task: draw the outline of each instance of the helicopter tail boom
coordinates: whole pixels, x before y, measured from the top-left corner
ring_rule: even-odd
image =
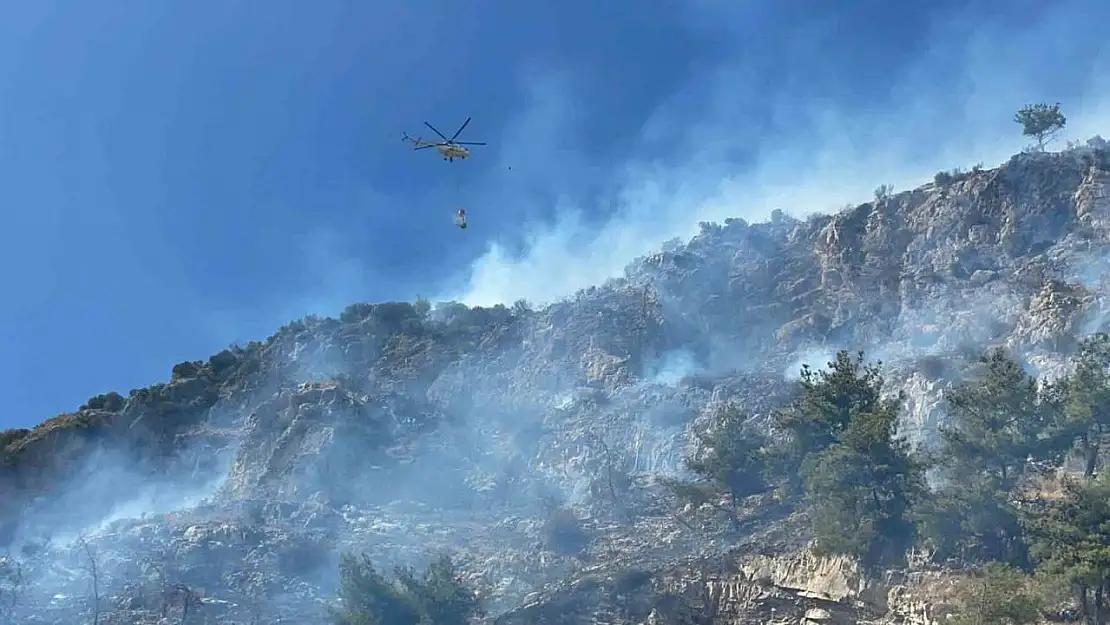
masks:
[[[413,144],[415,149],[421,149],[435,147],[437,143],[425,140],[420,137],[411,137],[406,133],[402,133],[402,139]]]

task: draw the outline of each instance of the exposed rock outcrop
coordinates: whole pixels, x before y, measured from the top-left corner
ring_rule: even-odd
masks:
[[[893,389],[905,391],[904,434],[928,445],[943,419],[943,393],[960,379],[965,355],[1003,344],[1045,374],[1060,372],[1079,335],[1106,328],[1106,255],[1110,241],[1110,150],[1086,147],[1055,154],[1022,154],[993,170],[975,170],[830,215],[797,220],[780,213],[767,223],[706,224],[699,236],[631,263],[625,276],[541,309],[393,303],[349,306],[338,319],[304,318],[263,341],[176,366],[167,384],[93,398],[82,409],[0,438],[0,536],[26,567],[18,622],[72,624],[88,612],[86,559],[93,553],[101,579],[103,623],[155,623],[188,602],[174,584],[199,592],[195,609],[220,623],[317,622],[334,593],[336,555],[341,549],[364,549],[385,564],[420,561],[436,548],[457,549],[469,574],[482,585],[500,625],[551,623],[899,623],[931,625],[942,621],[949,574],[922,570],[874,580],[845,559],[820,559],[806,551],[806,519],[765,514],[734,529],[677,518],[656,477],[678,474],[693,431],[726,402],[741,406],[758,424],[793,391],[790,379],[804,361],[820,365],[838,348],[861,349],[886,362]],[[572,508],[586,542],[573,549],[554,544],[545,520],[552,505]],[[89,551],[61,538],[85,530]]]

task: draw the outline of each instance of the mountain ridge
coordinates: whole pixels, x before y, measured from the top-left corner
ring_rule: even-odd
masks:
[[[130,520],[120,508],[137,495],[178,543],[203,552],[212,532],[258,532],[257,543],[292,541],[281,553],[301,564],[272,566],[264,594],[303,585],[296,571],[318,573],[332,565],[335,545],[373,541],[386,560],[420,560],[420,547],[471,544],[479,569],[502,580],[496,590],[505,611],[576,566],[574,557],[529,544],[542,530],[536,501],[556,500],[588,512],[598,546],[654,542],[659,556],[637,546],[636,552],[659,567],[681,554],[720,551],[719,538],[681,536],[657,500],[652,476],[679,474],[691,431],[723,403],[739,404],[759,419],[791,392],[791,377],[803,363],[828,360],[837,348],[861,349],[886,361],[890,377],[905,394],[903,428],[914,442],[929,444],[943,416],[939,398],[962,374],[956,356],[991,346],[1006,346],[1038,372],[1061,372],[1081,335],[1106,329],[1107,283],[1101,270],[1110,246],[1110,148],[1094,139],[1090,145],[1054,153],[1021,153],[995,169],[939,173],[933,182],[899,193],[877,192],[875,199],[835,214],[796,219],[778,211],[765,223],[703,224],[697,236],[631,262],[624,275],[544,307],[411,303],[351,304],[336,318],[308,317],[288,324],[266,339],[174,366],[169,381],[123,394],[107,393],[36,427],[2,433],[0,541],[19,549],[51,535]],[[201,587],[222,576],[228,572],[195,573],[192,583]],[[630,484],[620,499],[612,493],[615,473]],[[441,533],[429,519],[449,515],[456,519]],[[277,528],[302,526],[296,542]],[[391,514],[407,520],[400,531],[385,521]],[[485,530],[514,547],[478,538]]]

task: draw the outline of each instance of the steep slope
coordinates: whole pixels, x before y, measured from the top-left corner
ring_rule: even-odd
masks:
[[[469,571],[482,578],[504,622],[570,622],[667,620],[664,607],[692,609],[695,594],[707,623],[735,607],[735,596],[762,592],[760,608],[840,610],[798,600],[796,573],[811,564],[763,559],[804,545],[804,518],[783,519],[756,529],[739,546],[715,526],[692,531],[672,515],[654,476],[675,474],[698,420],[728,400],[758,416],[792,392],[789,378],[803,361],[822,361],[837,348],[862,349],[887,362],[892,379],[906,392],[906,433],[927,443],[940,419],[939,397],[960,374],[954,355],[1004,344],[1044,371],[1057,371],[1079,335],[1105,328],[1104,260],[1110,239],[1110,150],[1098,143],[1061,153],[1018,155],[997,169],[942,175],[923,187],[801,222],[779,213],[768,223],[705,224],[700,235],[630,264],[625,276],[542,309],[393,303],[350,305],[338,319],[305,319],[288,325],[267,340],[175,366],[168,384],[92,398],[79,410],[3,436],[1,538],[18,554],[27,581],[18,608],[23,622],[71,623],[90,608],[86,593],[88,551],[66,539],[83,530],[96,560],[105,622],[156,622],[175,583],[206,591],[203,613],[220,622],[317,622],[332,592],[336,553],[349,547],[368,550],[383,562],[418,562],[436,547],[462,550]],[[553,508],[573,507],[582,525],[568,534],[550,526]],[[895,609],[840,580],[869,611],[879,615]],[[629,571],[646,571],[632,588],[605,589]],[[736,622],[757,622],[768,615],[755,609]],[[845,562],[829,575],[856,576]],[[718,583],[692,574],[709,566]],[[688,599],[658,602],[683,588]]]

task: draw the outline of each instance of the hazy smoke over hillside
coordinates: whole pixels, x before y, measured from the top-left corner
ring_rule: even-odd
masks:
[[[721,22],[738,31],[735,50],[716,67],[701,73],[686,90],[703,95],[694,106],[676,94],[675,103],[662,106],[641,135],[642,150],[630,146],[626,162],[602,166],[613,179],[613,217],[601,225],[584,220],[597,209],[574,193],[575,172],[591,167],[589,136],[578,146],[561,145],[555,157],[525,149],[535,137],[569,137],[590,104],[576,96],[573,81],[558,73],[530,79],[536,105],[523,113],[502,142],[523,147],[504,156],[523,180],[487,193],[491,201],[512,203],[526,216],[530,199],[519,191],[554,179],[563,181],[562,198],[554,223],[532,223],[522,247],[495,243],[471,266],[465,290],[447,288],[442,297],[477,304],[508,303],[522,298],[535,302],[546,302],[620,274],[625,264],[672,237],[690,237],[700,222],[735,217],[761,221],[777,208],[798,216],[867,201],[878,184],[892,184],[898,191],[925,183],[937,171],[982,163],[991,168],[1028,144],[1011,118],[1018,107],[1035,100],[1061,101],[1070,122],[1060,141],[1092,137],[1110,124],[1110,63],[1099,18],[1110,10],[1086,0],[1072,0],[1040,8],[1022,25],[1006,19],[971,22],[959,15],[943,16],[930,30],[931,48],[897,74],[888,76],[888,98],[851,107],[806,89],[805,75],[853,71],[849,66],[818,70],[822,48],[842,33],[819,24],[799,29],[787,56],[767,59],[751,53],[740,31],[758,28],[758,16],[729,14],[730,9],[698,4],[691,19]],[[782,69],[781,80],[771,84],[755,81],[767,61]],[[774,111],[770,125],[747,112]]]
[[[939,187],[826,219],[801,218],[869,200],[878,184],[904,191],[930,181],[938,170],[1002,163],[1026,143],[1011,116],[1028,101],[1060,100],[1070,120],[1064,138],[1084,139],[1110,128],[1110,60],[1096,51],[1110,9],[1070,0],[1029,26],[949,20],[932,31],[933,48],[890,80],[889,96],[861,110],[832,104],[801,88],[802,72],[766,89],[753,81],[764,69],[738,51],[687,87],[702,96],[695,105],[680,98],[659,109],[623,162],[604,167],[616,209],[604,224],[591,223],[575,184],[598,174],[588,144],[561,145],[558,160],[524,150],[503,155],[518,176],[507,188],[487,182],[488,201],[527,203],[530,184],[562,189],[555,222],[531,224],[526,242],[493,244],[443,299],[506,307],[475,309],[449,302],[350,306],[335,318],[293,321],[264,344],[226,350],[205,363],[175,369],[171,384],[118,401],[124,406],[81,412],[74,431],[95,430],[98,437],[43,435],[34,451],[44,458],[77,458],[55,482],[33,461],[19,478],[34,487],[17,525],[6,527],[13,554],[28,561],[25,610],[68,624],[74,613],[89,614],[87,560],[95,560],[104,610],[140,610],[167,580],[206,590],[220,621],[264,613],[316,619],[333,594],[338,552],[365,549],[383,566],[421,563],[436,549],[456,550],[502,611],[571,571],[636,552],[654,564],[721,548],[715,537],[687,531],[662,504],[658,476],[679,474],[694,433],[727,402],[760,422],[792,389],[802,365],[820,369],[843,347],[889,363],[891,389],[907,392],[903,429],[926,440],[943,416],[942,393],[960,375],[963,358],[993,344],[1014,347],[1032,371],[1059,371],[1074,336],[1104,328],[1108,310],[1101,251],[1075,234],[1081,224],[1106,239],[1110,210],[1101,196],[1083,205],[1097,215],[1078,216],[1081,192],[1097,196],[1093,150],[1026,156],[951,191]],[[568,136],[584,114],[572,80],[555,69],[531,80],[535,104],[500,141],[509,146]],[[316,301],[337,309],[365,278],[359,265],[322,252],[312,262],[336,270]],[[690,18],[747,33],[747,17],[697,3]],[[811,26],[790,56],[814,60],[829,33]],[[582,519],[570,539],[551,527],[568,506]],[[749,126],[745,110],[773,110],[772,121]],[[700,227],[732,216],[753,222]],[[323,251],[330,244],[323,234],[306,247]],[[1085,291],[1044,279],[1052,277],[1084,285]],[[73,540],[88,537],[91,553]]]

